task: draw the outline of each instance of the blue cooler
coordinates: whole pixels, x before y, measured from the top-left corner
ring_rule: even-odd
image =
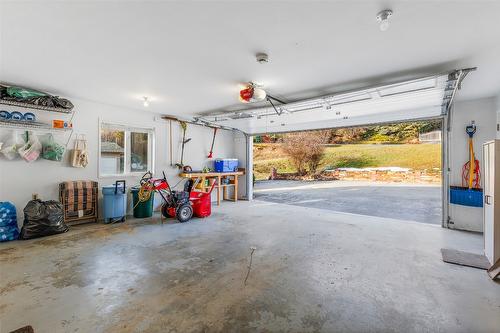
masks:
[[[127,202],[126,185],[125,180],[119,180],[121,181],[116,181],[114,185],[103,186],[102,190],[103,198],[103,213],[104,223],[108,223],[121,222],[125,221],[126,212],[127,206]]]
[[[216,159],[214,162],[214,170],[217,172],[233,172],[238,171],[238,159]]]

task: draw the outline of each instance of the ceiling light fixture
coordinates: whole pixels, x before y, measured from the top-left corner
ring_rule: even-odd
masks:
[[[387,9],[382,11],[377,14],[376,18],[380,25],[380,30],[382,31],[384,31],[388,30],[389,26],[389,19],[393,14],[392,10]]]
[[[149,102],[148,97],[144,96],[143,99],[143,105],[144,107],[148,107],[149,106]]]
[[[257,53],[256,56],[256,61],[260,64],[264,64],[269,62],[269,58],[267,54],[265,53]]]

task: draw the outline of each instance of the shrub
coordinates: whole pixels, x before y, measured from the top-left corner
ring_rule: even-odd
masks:
[[[325,149],[324,145],[329,139],[329,131],[312,131],[310,132],[299,132],[286,134],[283,138],[283,142],[282,149],[289,157],[291,161],[300,175],[306,175],[306,167],[308,168],[310,173],[315,173],[321,161]]]

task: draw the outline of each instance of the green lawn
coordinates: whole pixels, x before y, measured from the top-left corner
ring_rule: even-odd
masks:
[[[403,167],[418,170],[429,170],[441,168],[441,145],[437,144],[400,144],[396,145],[370,144],[351,144],[349,145],[340,145],[330,146],[325,149],[325,153],[320,166],[320,170],[327,168],[350,167],[355,167],[359,168],[368,167]],[[279,147],[279,144],[254,144],[254,172],[257,180],[262,179],[267,179],[270,173],[271,167],[276,167],[279,172],[296,172],[295,168],[291,165],[288,159]]]

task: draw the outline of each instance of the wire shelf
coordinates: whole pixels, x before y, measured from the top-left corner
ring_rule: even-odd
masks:
[[[0,105],[4,105],[20,107],[30,109],[42,110],[46,111],[70,114],[73,112],[72,109],[68,109],[53,107],[49,107],[36,105],[17,101],[8,100],[0,99]]]
[[[54,128],[49,125],[44,123],[28,121],[4,120],[0,120],[0,128],[4,128],[18,130],[31,130],[49,132],[64,132],[71,131],[73,128]]]

